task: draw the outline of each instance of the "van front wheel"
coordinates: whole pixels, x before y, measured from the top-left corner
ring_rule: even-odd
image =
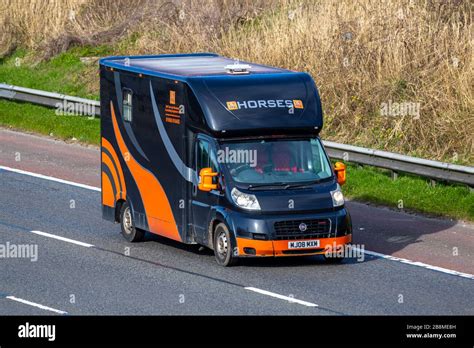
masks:
[[[120,221],[122,234],[127,241],[132,242],[138,242],[143,240],[144,236],[144,231],[136,228],[134,225],[132,215],[133,215],[128,202],[122,204],[120,212]]]
[[[213,245],[215,257],[218,264],[225,267],[235,265],[237,261],[237,257],[235,257],[233,251],[235,246],[232,239],[229,231],[227,227],[224,223],[219,223],[215,228]]]

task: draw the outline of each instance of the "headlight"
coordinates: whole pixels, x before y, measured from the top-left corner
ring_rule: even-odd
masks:
[[[231,192],[231,195],[232,199],[236,205],[244,209],[253,210],[259,210],[261,209],[258,201],[255,195],[251,194],[247,194],[240,191],[236,188],[234,187]]]
[[[337,189],[333,191],[330,192],[332,197],[333,205],[335,207],[341,206],[344,205],[344,198],[343,194],[340,189],[340,186],[338,185]]]

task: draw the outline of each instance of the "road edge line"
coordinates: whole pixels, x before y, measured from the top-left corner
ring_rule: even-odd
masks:
[[[408,259],[402,258],[396,256],[388,255],[372,251],[367,250],[363,250],[359,248],[355,248],[355,250],[361,251],[366,254],[376,257],[407,264],[431,270],[440,272],[465,278],[474,280],[474,275],[472,274],[457,271],[441,267],[428,264],[418,261],[413,261]]]
[[[13,172],[19,174],[26,175],[42,179],[56,182],[65,184],[86,189],[100,192],[101,190],[99,187],[78,183],[54,177],[36,173],[18,169],[13,168],[0,165],[0,170],[3,170]]]
[[[34,230],[33,230],[29,232],[38,235],[62,241],[81,246],[90,248],[95,246],[94,245],[87,243],[75,240],[60,236],[40,231]]]
[[[474,279],[474,275],[453,270],[437,266],[431,265],[425,263],[397,257],[367,250],[363,250],[364,253],[370,255],[380,258],[407,264],[443,273],[461,277],[469,279]],[[100,192],[101,190],[100,188],[53,177],[22,170],[4,166],[0,166],[0,170],[4,170],[14,172],[20,174],[27,175],[38,178],[56,182],[87,189]]]

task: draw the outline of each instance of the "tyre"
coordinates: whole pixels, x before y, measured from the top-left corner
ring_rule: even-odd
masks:
[[[121,205],[120,216],[121,232],[125,239],[130,242],[138,242],[143,240],[144,236],[144,231],[139,229],[135,228],[132,217],[133,215],[130,207],[127,201]]]
[[[213,240],[213,246],[214,250],[215,258],[218,264],[225,267],[235,265],[238,259],[234,255],[233,251],[235,246],[233,240],[227,227],[224,223],[219,223],[215,228]]]

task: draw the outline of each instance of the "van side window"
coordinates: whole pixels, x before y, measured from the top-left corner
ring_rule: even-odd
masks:
[[[202,168],[211,167],[214,172],[217,171],[218,166],[217,165],[217,160],[216,155],[214,151],[210,145],[208,141],[200,140],[197,147],[196,160],[196,169],[198,174]]]
[[[218,172],[218,164],[216,154],[213,148],[211,146],[210,149],[210,167],[211,167],[213,172]]]
[[[123,99],[122,103],[123,117],[124,121],[131,122],[132,122],[132,98],[133,92],[129,89],[123,89]]]
[[[209,154],[208,156],[209,143],[201,140],[198,144],[196,156],[197,162],[196,160],[197,168],[196,167],[198,175],[200,171],[203,168],[209,167]]]

